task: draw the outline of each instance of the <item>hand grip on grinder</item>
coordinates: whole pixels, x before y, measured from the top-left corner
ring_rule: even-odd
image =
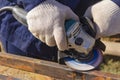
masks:
[[[102,53],[100,49],[93,49],[93,47],[95,43],[95,39],[85,32],[86,31],[82,29],[82,24],[79,22],[74,21],[76,20],[67,20],[65,23],[65,28],[68,40],[68,45],[70,50],[68,51],[71,53],[70,49],[71,50],[76,52],[74,52],[72,53],[74,54],[76,53],[77,50],[77,52],[81,53],[85,53],[88,54],[92,49],[92,53],[91,51],[92,56],[90,55],[89,57],[89,55],[84,57],[84,55],[82,58],[78,59],[74,58],[73,56],[69,57],[70,56],[65,57],[64,60],[67,65],[68,66],[73,69],[79,71],[86,71],[91,70],[97,67],[101,63],[102,59]],[[4,12],[5,11],[9,11],[13,13],[11,14],[15,17],[14,18],[27,27],[28,26],[26,18],[27,12],[23,9],[17,6],[6,6],[8,7],[4,7],[0,9],[0,13]],[[78,55],[77,57],[79,58]]]
[[[78,52],[88,54],[92,49],[95,43],[95,39],[85,32],[82,28],[80,22],[73,20],[66,20],[65,23],[65,28],[67,36],[68,44],[68,49],[73,49]],[[0,13],[4,11],[9,11],[13,13],[11,14],[15,17],[14,18],[27,27],[27,25],[28,27],[26,18],[27,12],[25,10],[17,6],[6,6],[8,7],[4,7],[0,9]]]

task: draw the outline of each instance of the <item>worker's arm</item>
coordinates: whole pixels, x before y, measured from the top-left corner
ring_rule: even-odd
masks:
[[[49,60],[53,59],[52,56],[53,58],[55,53],[56,55],[56,51],[55,47],[49,47],[43,43],[39,40],[34,37],[29,31],[27,28],[17,21],[16,20],[9,11],[7,13],[7,11],[0,14],[0,39],[5,50],[5,51],[9,53],[22,55],[38,58],[46,59]],[[24,9],[28,11],[37,6],[37,4],[40,4],[39,0],[18,0],[18,3],[17,0],[0,0],[0,8],[7,6],[12,6],[17,5],[24,8]],[[11,2],[8,1],[13,1]]]

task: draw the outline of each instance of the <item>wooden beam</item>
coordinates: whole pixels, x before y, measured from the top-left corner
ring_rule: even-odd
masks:
[[[106,45],[106,49],[104,53],[105,54],[117,56],[120,56],[120,43],[116,42],[103,41],[102,42]]]
[[[21,56],[14,55],[5,53],[0,53],[0,65],[6,66],[19,69],[32,72],[41,74],[56,78],[61,78],[66,80],[70,80],[74,78],[75,73],[70,69],[67,67],[63,65],[60,65],[60,64],[47,61],[45,61],[37,59],[30,58]]]
[[[84,77],[80,80],[120,80],[120,75],[110,74],[111,73],[106,73],[99,71],[95,71],[97,70],[93,71],[87,72],[82,72],[83,75],[81,76]]]
[[[6,53],[0,53],[0,65],[6,66],[14,68],[23,70],[32,72],[41,74],[49,76],[55,78],[65,80],[120,80],[120,75],[117,75],[105,73],[98,71],[81,72],[76,72],[64,65],[61,65],[57,63],[47,61],[36,59],[26,57],[14,55]]]
[[[14,77],[2,75],[0,73],[0,80],[20,80],[22,79],[12,78]]]

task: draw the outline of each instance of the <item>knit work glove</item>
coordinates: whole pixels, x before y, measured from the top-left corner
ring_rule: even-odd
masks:
[[[33,8],[29,13],[28,11],[27,18],[28,27],[31,33],[37,38],[48,45],[49,46],[56,46],[57,44],[58,49],[64,51],[62,50],[66,50],[68,48],[67,43],[65,30],[64,26],[65,20],[70,19],[78,20],[78,17],[73,12],[70,8],[54,0],[47,0],[45,1],[37,6],[38,7]]]
[[[96,38],[98,38],[108,36],[115,35],[119,33],[120,33],[120,7],[110,0],[104,0],[100,2],[99,2],[96,4],[88,8],[87,11],[86,11],[84,16],[86,16],[90,18],[91,20],[92,18],[97,31],[97,35]]]

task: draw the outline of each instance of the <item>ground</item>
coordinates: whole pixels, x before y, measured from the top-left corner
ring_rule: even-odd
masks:
[[[116,56],[106,55],[104,55],[104,59],[103,62],[100,67],[101,71],[109,73],[118,74],[120,75],[120,57]]]

